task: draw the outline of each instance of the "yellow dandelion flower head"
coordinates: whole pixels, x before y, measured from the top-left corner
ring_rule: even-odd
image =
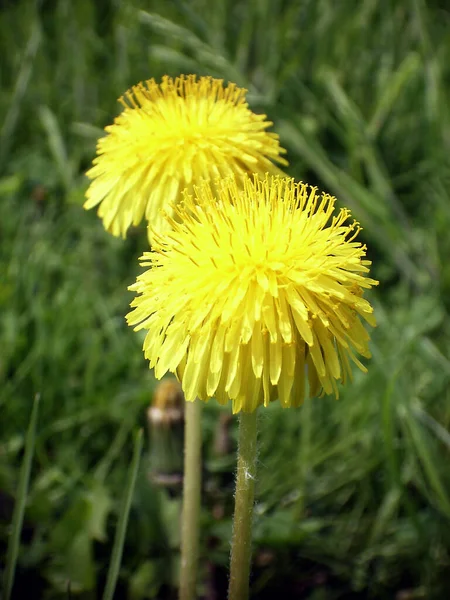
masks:
[[[120,100],[125,108],[111,126],[106,127],[107,135],[99,140],[94,165],[86,174],[92,180],[87,192],[86,210],[99,205],[98,213],[106,229],[114,235],[124,237],[129,227],[140,223],[145,216],[154,230],[161,231],[167,224],[161,213],[172,205],[186,188],[192,192],[192,186],[204,180],[213,180],[233,175],[239,180],[245,173],[282,174],[272,161],[284,165],[288,164],[281,156],[285,151],[279,144],[278,135],[265,131],[272,123],[249,109],[245,99],[246,91],[231,83],[225,87],[222,80],[190,75],[173,79],[165,75],[159,85],[152,79],[132,87]]]
[[[368,346],[369,336],[361,321],[374,325],[373,309],[362,293],[378,283],[367,276],[371,262],[365,259],[367,248],[355,239],[360,229],[357,223],[349,222],[350,212],[344,208],[335,214],[335,198],[303,183],[267,175],[265,179],[246,178],[242,191],[233,179],[222,182],[215,197],[207,182],[195,189],[195,197],[185,193],[184,202],[176,208],[181,223],[171,220],[173,231],[156,236],[153,251],[143,254],[142,265],[149,267],[130,288],[138,294],[131,305],[135,309],[126,317],[135,330],[146,329],[144,352],[158,379],[170,370],[180,379],[187,400],[217,398],[220,404],[232,399],[233,411],[249,412],[278,398],[284,407],[301,405],[307,389],[311,397],[324,392],[338,394],[337,381],[351,377],[350,361],[366,370],[356,356],[370,357]]]

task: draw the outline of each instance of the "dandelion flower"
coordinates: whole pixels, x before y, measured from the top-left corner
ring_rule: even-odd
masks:
[[[131,88],[120,100],[124,109],[111,126],[106,127],[107,135],[99,140],[94,165],[86,174],[92,181],[86,195],[85,209],[89,209],[99,205],[98,214],[102,218],[105,229],[116,236],[125,236],[129,227],[140,223],[145,216],[156,232],[167,224],[161,213],[179,198],[184,189],[192,190],[193,184],[199,184],[201,180],[213,180],[233,175],[240,181],[247,172],[263,175],[267,172],[274,174],[282,174],[272,161],[284,165],[288,164],[280,155],[286,152],[280,147],[277,134],[265,131],[272,123],[264,115],[253,114],[245,100],[246,91],[231,83],[224,87],[222,80],[190,75],[173,79],[165,75],[159,85],[152,79]]]
[[[356,354],[370,358],[368,346],[369,336],[361,321],[374,325],[373,309],[362,293],[378,282],[367,277],[371,262],[365,259],[366,247],[356,240],[361,227],[349,220],[350,212],[344,208],[335,214],[335,198],[303,183],[267,175],[264,180],[245,178],[243,192],[232,178],[216,185],[216,196],[206,182],[195,190],[195,197],[184,193],[184,202],[175,209],[181,223],[169,218],[173,231],[156,237],[152,252],[143,253],[142,266],[150,266],[130,288],[138,294],[131,304],[134,309],[127,317],[129,324],[147,331],[143,351],[158,379],[170,370],[180,379],[187,400],[216,398],[222,404],[232,399],[233,412],[249,412],[278,398],[284,407],[301,405],[308,388],[310,397],[322,393],[338,395],[337,381],[345,382],[351,374],[351,362],[366,371]]]

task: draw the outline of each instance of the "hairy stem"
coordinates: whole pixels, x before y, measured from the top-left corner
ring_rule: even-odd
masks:
[[[240,413],[237,472],[235,500],[235,508],[231,556],[229,591],[229,600],[247,600],[249,593],[249,582],[251,559],[251,541],[256,469],[257,443],[257,411],[250,413]]]

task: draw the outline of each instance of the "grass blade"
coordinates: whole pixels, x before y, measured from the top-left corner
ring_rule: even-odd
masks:
[[[386,86],[375,107],[374,111],[367,128],[367,132],[370,139],[376,139],[393,108],[396,102],[408,84],[420,71],[422,67],[421,61],[419,56],[416,52],[412,52],[406,56],[396,72],[392,73]]]
[[[449,431],[429,414],[418,405],[412,407],[413,414],[424,424],[431,430],[438,440],[444,444],[450,449],[450,435]]]
[[[18,489],[12,520],[11,528],[11,532],[8,543],[6,562],[4,576],[4,591],[3,600],[9,600],[12,592],[17,561],[24,515],[25,511],[32,460],[34,452],[39,401],[39,393],[34,398],[33,406],[25,443],[25,450],[20,473]]]
[[[425,476],[425,481],[434,495],[434,499],[440,510],[448,517],[450,517],[450,496],[441,477],[441,473],[438,467],[438,461],[425,431],[420,426],[418,422],[419,417],[413,413],[405,410],[403,416],[409,431],[414,446]]]
[[[114,593],[118,577],[122,555],[131,502],[136,481],[143,442],[143,433],[140,429],[135,440],[133,455],[128,479],[124,495],[115,537],[106,584],[103,596],[103,600],[113,600]]]
[[[39,117],[44,130],[47,136],[49,147],[54,159],[65,189],[69,191],[72,185],[72,171],[62,133],[56,117],[52,110],[46,106],[42,106],[39,110]]]
[[[14,89],[12,93],[10,104],[0,131],[0,166],[3,166],[3,162],[6,161],[15,130],[19,119],[22,101],[26,94],[30,81],[34,65],[35,58],[41,42],[42,38],[41,32],[38,20],[36,19],[28,42],[23,57]]]

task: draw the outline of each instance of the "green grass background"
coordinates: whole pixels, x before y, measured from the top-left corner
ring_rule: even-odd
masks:
[[[3,0],[0,4],[0,307],[0,564],[4,564],[10,524],[11,496],[15,498],[34,396],[41,396],[14,594],[27,590],[30,598],[68,598],[101,598],[133,447],[133,433],[144,424],[155,383],[141,352],[141,338],[126,327],[124,317],[132,297],[127,290],[139,271],[137,259],[146,244],[143,228],[122,241],[107,235],[94,212],[81,209],[87,182],[84,174],[94,156],[96,140],[120,110],[116,100],[129,86],[147,78],[191,72],[224,78],[247,88],[251,109],[268,114],[288,151],[289,173],[336,195],[361,223],[379,288],[369,296],[377,315],[368,374],[355,373],[355,383],[343,390],[339,402],[328,397],[308,402],[301,409],[284,411],[276,404],[262,411],[252,593],[255,598],[287,597],[330,600],[335,598],[442,599],[450,597],[450,233],[450,14],[445,1],[401,0],[250,0],[132,1],[108,0]],[[177,582],[179,497],[148,483],[149,447],[146,441],[130,514],[115,598],[172,598]],[[202,539],[202,582],[198,594],[224,594],[231,525],[233,454],[216,457],[213,443],[220,411],[212,401],[205,414],[205,504]],[[213,517],[219,491],[224,511],[222,519]]]

